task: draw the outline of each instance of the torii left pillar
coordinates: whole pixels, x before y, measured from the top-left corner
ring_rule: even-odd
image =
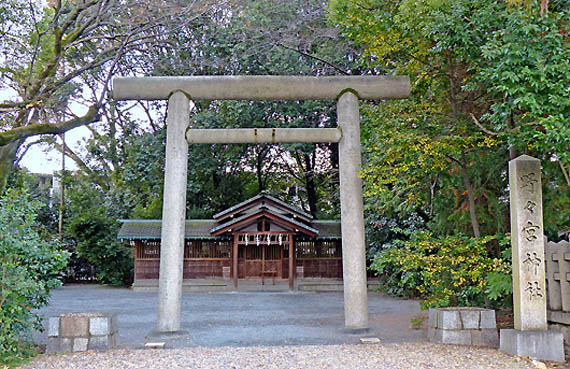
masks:
[[[171,94],[168,101],[166,159],[162,226],[161,235],[160,263],[158,301],[158,313],[157,332],[175,332],[180,331],[180,321],[183,273],[183,261],[185,226],[186,208],[186,197],[188,154],[188,145],[185,134],[189,124],[190,113],[189,98],[182,92],[178,91]]]

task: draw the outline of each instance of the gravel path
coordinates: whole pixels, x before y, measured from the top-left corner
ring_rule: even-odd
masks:
[[[112,368],[328,368],[347,368],[351,369],[364,368],[384,369],[389,368],[458,368],[462,369],[475,368],[488,369],[503,368],[507,369],[522,368],[535,369],[535,365],[526,359],[511,356],[490,348],[476,348],[467,346],[443,345],[424,343],[412,343],[410,344],[355,345],[291,346],[221,347],[200,347],[177,349],[151,350],[120,349],[103,352],[93,352],[40,356],[23,368],[64,368],[68,369],[83,368],[107,369]]]

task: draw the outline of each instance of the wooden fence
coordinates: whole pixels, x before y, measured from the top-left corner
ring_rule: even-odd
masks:
[[[547,241],[545,249],[548,287],[549,304],[548,309],[552,311],[570,312],[570,241],[561,241],[557,243]]]

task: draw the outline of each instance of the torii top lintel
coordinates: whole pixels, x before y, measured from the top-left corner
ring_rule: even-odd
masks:
[[[337,99],[342,92],[348,90],[355,92],[359,98],[368,100],[399,99],[408,98],[410,91],[410,81],[408,76],[280,76],[258,75],[256,76],[208,76],[152,77],[118,77],[113,79],[112,97],[117,100],[161,100],[168,99],[171,93],[177,91],[184,91],[191,99],[198,100],[206,99],[219,100],[314,100]]]

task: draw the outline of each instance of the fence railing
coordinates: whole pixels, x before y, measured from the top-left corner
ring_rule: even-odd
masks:
[[[561,241],[557,243],[551,242],[547,242],[545,247],[548,288],[548,295],[549,299],[548,310],[555,311],[570,312],[570,241]]]

